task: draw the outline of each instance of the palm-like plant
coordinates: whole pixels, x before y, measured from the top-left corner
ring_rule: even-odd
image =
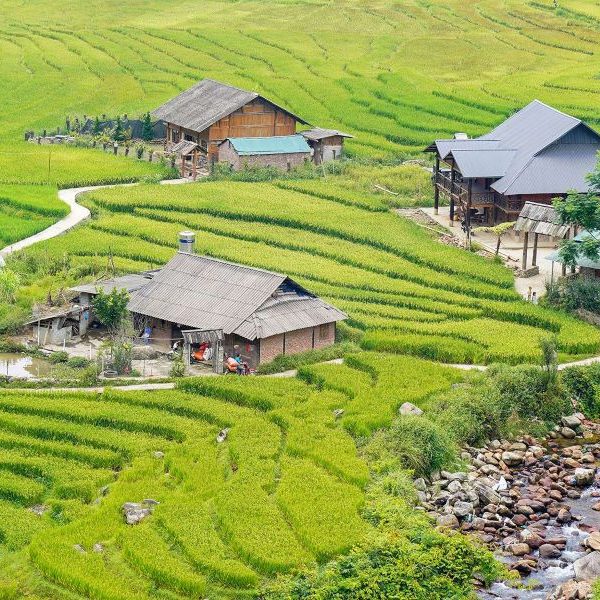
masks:
[[[495,255],[498,256],[500,249],[501,242],[502,236],[512,229],[516,222],[505,222],[494,226],[484,226],[475,228],[473,232],[480,232],[491,233],[496,236],[496,248]]]

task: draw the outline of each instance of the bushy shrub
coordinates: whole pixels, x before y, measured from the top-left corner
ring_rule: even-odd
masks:
[[[402,416],[395,420],[389,429],[378,431],[366,447],[366,454],[375,471],[383,474],[401,468],[409,469],[418,475],[427,475],[448,465],[456,458],[456,449],[453,441],[447,433],[439,426],[424,416]]]
[[[581,410],[590,418],[600,418],[600,364],[592,364],[592,365],[580,367],[573,367],[566,369],[562,372],[562,381],[570,396],[579,403]]]
[[[48,360],[53,364],[56,364],[67,363],[69,359],[69,354],[65,351],[58,351],[51,354],[50,355]]]
[[[71,368],[77,369],[81,369],[90,366],[90,360],[84,357],[78,356],[72,356],[67,361],[67,366]]]
[[[186,369],[185,368],[185,364],[182,356],[179,354],[173,359],[169,374],[172,378],[179,378],[185,376]]]
[[[578,309],[582,309],[597,313],[600,313],[600,282],[586,277],[577,276],[563,279],[558,282],[547,284],[546,289],[546,300],[550,305],[568,310],[574,311]]]
[[[280,355],[270,362],[261,365],[257,371],[261,374],[276,373],[299,368],[306,365],[327,361],[342,357],[346,354],[356,352],[360,350],[354,343],[348,341],[332,345],[325,348],[312,350],[291,355]]]

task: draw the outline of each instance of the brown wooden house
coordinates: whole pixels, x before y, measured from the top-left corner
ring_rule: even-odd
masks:
[[[457,217],[469,225],[473,223],[493,224],[508,221],[515,221],[526,202],[551,204],[553,198],[564,196],[571,190],[584,193],[590,188],[585,176],[594,169],[600,149],[600,135],[580,120],[559,111],[535,99],[489,133],[474,139],[458,133],[453,139],[436,140],[425,151],[435,153],[435,165],[433,174],[435,210],[437,214],[440,192],[450,200],[450,222]]]
[[[308,124],[305,120],[255,92],[247,91],[209,79],[205,79],[183,92],[154,111],[152,116],[166,122],[166,149],[170,151],[184,147],[187,156],[193,159],[211,164],[218,160],[219,146],[227,138],[246,138],[255,137],[286,136],[295,134],[297,123]],[[185,146],[180,142],[189,142]]]

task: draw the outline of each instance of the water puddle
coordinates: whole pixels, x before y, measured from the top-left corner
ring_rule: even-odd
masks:
[[[52,366],[45,360],[21,354],[0,353],[0,377],[5,376],[19,378],[38,378],[47,376],[50,372]]]

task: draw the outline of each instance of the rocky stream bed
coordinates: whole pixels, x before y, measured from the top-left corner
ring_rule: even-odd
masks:
[[[455,529],[479,538],[507,565],[512,577],[506,581],[496,583],[489,589],[480,589],[479,596],[482,600],[503,599],[528,600],[582,600],[592,598],[592,582],[600,576],[600,424],[586,420],[580,413],[562,418],[562,424],[543,441],[526,436],[513,442],[494,440],[482,448],[465,448],[461,456],[469,466],[465,471],[452,473],[443,471],[428,479],[415,479],[421,508],[436,518],[439,527]]]

